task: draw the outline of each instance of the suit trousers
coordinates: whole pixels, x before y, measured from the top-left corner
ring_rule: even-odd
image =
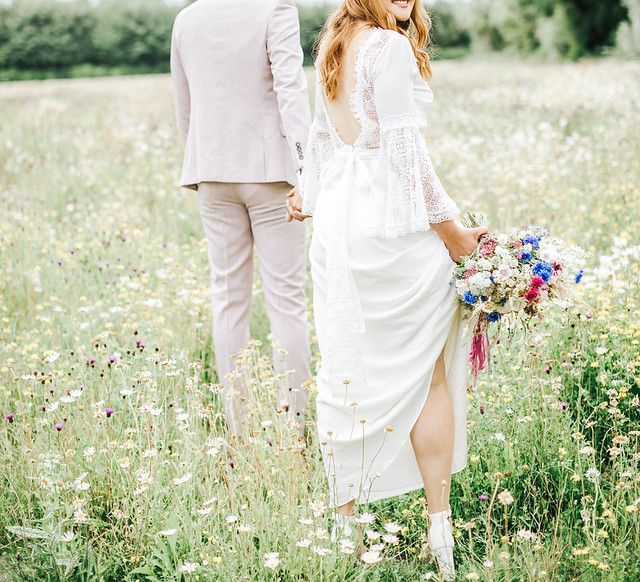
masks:
[[[289,415],[302,426],[308,395],[303,383],[310,379],[310,351],[304,285],[306,270],[306,226],[298,221],[286,222],[286,200],[290,187],[286,182],[252,183],[201,182],[198,189],[198,204],[207,242],[211,273],[211,290],[213,314],[213,340],[218,377],[223,386],[223,399],[225,414],[230,431],[235,434],[245,434],[243,419],[246,410],[242,403],[248,395],[246,382],[233,381],[234,355],[248,345],[254,269],[253,253],[255,245],[274,347],[274,368],[277,373],[290,372],[280,389],[280,402],[288,405]]]

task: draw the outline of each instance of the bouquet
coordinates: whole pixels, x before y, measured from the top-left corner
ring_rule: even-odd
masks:
[[[489,356],[489,344],[488,329],[490,325],[507,317],[514,323],[528,324],[534,317],[542,317],[553,304],[568,307],[575,303],[574,287],[581,282],[584,270],[580,267],[584,252],[577,247],[568,245],[541,227],[532,226],[509,234],[484,235],[473,254],[461,258],[454,272],[456,292],[463,307],[469,330],[473,333],[469,357],[474,385],[480,371],[484,368]],[[467,213],[463,219],[464,226],[473,227],[487,224],[484,215],[477,213]]]

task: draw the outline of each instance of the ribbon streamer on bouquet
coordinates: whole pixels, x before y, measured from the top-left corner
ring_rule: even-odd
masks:
[[[488,364],[490,369],[490,343],[488,333],[488,322],[486,318],[486,314],[479,310],[475,310],[472,314],[467,324],[463,338],[465,342],[471,339],[471,346],[468,359],[471,368],[472,382],[472,387],[476,387],[477,379],[480,373]]]

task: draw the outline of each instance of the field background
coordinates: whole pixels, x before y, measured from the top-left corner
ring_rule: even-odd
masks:
[[[206,247],[193,193],[177,187],[181,151],[175,131],[168,76],[137,77],[0,84],[0,421],[0,578],[11,580],[323,580],[412,581],[437,577],[426,547],[425,499],[417,492],[367,507],[376,517],[367,543],[385,545],[382,563],[365,565],[327,540],[326,490],[320,465],[312,405],[307,416],[312,439],[309,450],[299,451],[275,398],[279,378],[270,371],[268,325],[257,280],[251,334],[260,341],[249,348],[240,366],[253,381],[255,438],[246,444],[229,441],[221,428],[219,400],[212,364]],[[442,180],[462,208],[487,210],[496,231],[536,222],[589,253],[581,308],[558,313],[527,334],[494,345],[492,376],[484,376],[469,397],[469,467],[455,477],[452,497],[460,580],[640,580],[640,472],[639,246],[637,240],[640,217],[640,64],[607,59],[556,65],[483,59],[435,63],[435,103],[429,119],[431,153]],[[397,539],[376,537],[390,521],[403,525]],[[265,563],[265,553],[280,553]]]

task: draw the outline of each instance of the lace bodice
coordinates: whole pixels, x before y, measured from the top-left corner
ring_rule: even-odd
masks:
[[[409,40],[398,32],[376,28],[372,30],[357,51],[355,59],[355,85],[349,101],[351,112],[360,125],[361,131],[353,145],[343,143],[328,113],[321,84],[316,88],[315,113],[310,132],[301,185],[304,213],[313,214],[315,203],[322,187],[323,171],[339,149],[378,150],[379,156],[371,181],[372,208],[370,234],[389,238],[428,229],[430,223],[437,223],[454,218],[458,211],[457,206],[448,195],[433,168],[422,132],[426,129],[425,115],[432,98],[431,91],[419,72]]]

